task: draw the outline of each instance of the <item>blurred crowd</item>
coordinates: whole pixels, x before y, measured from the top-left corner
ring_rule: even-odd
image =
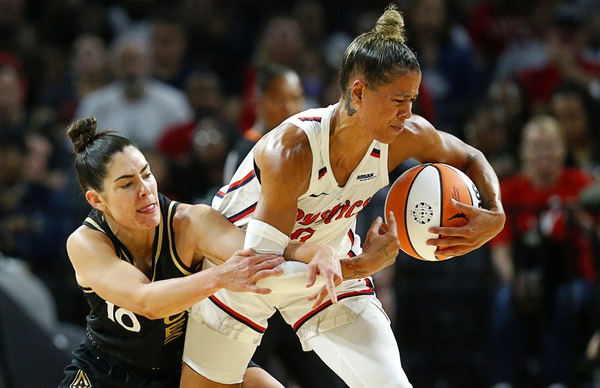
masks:
[[[597,274],[600,260],[600,4],[597,0],[396,0],[405,15],[408,44],[417,53],[424,78],[413,111],[426,117],[440,130],[450,132],[483,151],[501,179],[507,216],[507,228],[494,240],[471,256],[431,265],[400,255],[396,265],[378,276],[376,284],[396,331],[406,372],[416,386],[525,386],[590,387],[599,383],[600,291]],[[104,0],[0,0],[0,254],[22,260],[48,287],[57,301],[59,319],[84,325],[86,310],[65,251],[66,237],[79,226],[89,210],[73,175],[73,154],[63,130],[72,119],[94,115],[100,128],[118,130],[136,142],[148,157],[162,192],[175,200],[207,204],[254,142],[285,118],[306,108],[330,105],[338,100],[337,71],[343,52],[354,36],[371,28],[390,0],[298,0],[285,2],[268,0]],[[480,356],[470,365],[467,356],[454,365],[432,360],[453,346],[417,334],[425,327],[459,339],[458,349]],[[384,191],[358,219],[368,225],[383,209]],[[410,162],[390,175],[398,176]],[[458,370],[470,367],[461,377]],[[463,319],[452,315],[453,308]]]

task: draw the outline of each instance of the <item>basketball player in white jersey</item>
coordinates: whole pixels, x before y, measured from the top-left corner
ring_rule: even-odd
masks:
[[[456,228],[430,228],[431,232],[446,237],[429,240],[428,244],[439,246],[449,256],[460,256],[480,247],[503,228],[505,217],[500,198],[498,179],[482,153],[451,135],[437,130],[423,118],[412,115],[411,107],[418,94],[421,72],[415,55],[405,44],[402,15],[391,5],[380,18],[373,30],[357,37],[347,49],[340,70],[341,101],[326,108],[308,110],[290,118],[260,140],[244,161],[232,179],[216,196],[213,205],[237,225],[246,229],[245,247],[261,252],[281,253],[291,240],[325,243],[333,247],[339,258],[352,257],[361,253],[360,238],[354,233],[357,213],[363,209],[378,190],[388,184],[388,172],[410,157],[422,162],[444,162],[463,170],[476,184],[481,194],[484,208],[455,204],[469,219],[467,226]],[[185,344],[182,386],[193,387],[198,374],[224,385],[240,383],[245,368],[267,326],[267,320],[277,308],[296,333],[305,351],[312,350],[351,387],[411,387],[401,365],[398,347],[387,317],[375,295],[370,273],[353,275],[328,293],[330,298],[322,303],[320,298],[308,300],[314,291],[305,287],[306,273],[301,264],[284,263],[285,275],[269,279],[270,295],[250,295],[219,291],[210,298],[192,307]],[[391,233],[392,225],[383,225],[379,218],[368,233]],[[219,349],[219,357],[213,357],[201,349],[204,345]],[[389,255],[398,254],[390,247]]]

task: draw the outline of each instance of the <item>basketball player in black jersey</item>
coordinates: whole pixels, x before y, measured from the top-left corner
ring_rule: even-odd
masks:
[[[172,201],[158,193],[156,181],[144,156],[129,140],[109,131],[97,132],[94,117],[74,121],[67,130],[76,151],[75,165],[80,186],[93,209],[82,225],[67,240],[67,249],[77,280],[90,306],[86,329],[86,338],[74,353],[73,361],[65,370],[66,377],[59,387],[178,387],[188,307],[220,289],[266,293],[271,291],[256,285],[258,280],[281,273],[280,265],[284,258],[274,255],[256,255],[251,250],[235,251],[243,243],[243,233],[220,214],[208,206],[184,204]],[[262,368],[249,367],[244,377],[244,387],[283,387]],[[204,271],[197,272],[204,257],[225,261],[223,265]],[[322,268],[331,267],[330,281],[334,282],[335,263],[321,263]],[[221,386],[207,380],[206,387]]]
[[[111,131],[96,132],[96,119],[91,117],[75,121],[66,129],[76,152],[75,166],[80,186],[93,209],[80,227],[67,240],[67,251],[75,271],[76,278],[90,306],[84,342],[74,351],[72,363],[65,368],[66,377],[59,387],[153,387],[179,387],[184,336],[188,315],[186,309],[222,288],[239,292],[270,293],[269,289],[257,286],[259,280],[281,274],[282,257],[275,255],[255,255],[252,250],[235,250],[243,246],[244,233],[211,207],[174,202],[158,193],[157,183],[143,154],[127,139]],[[344,266],[343,271],[331,248],[323,245],[305,243],[291,244],[284,254],[286,258],[305,262],[309,265],[307,287],[314,285],[318,274],[323,277],[325,285],[312,296],[320,300],[345,277],[372,272],[394,263],[380,247],[393,245],[397,251],[400,247],[394,234],[377,234],[379,226],[375,223],[367,238],[369,249],[364,250],[360,260]],[[243,387],[282,388],[281,384],[266,372],[251,362],[244,376]],[[221,266],[199,271],[204,257],[223,262]],[[207,379],[195,386],[211,388],[225,386]],[[220,349],[207,349],[211,354],[218,355]]]

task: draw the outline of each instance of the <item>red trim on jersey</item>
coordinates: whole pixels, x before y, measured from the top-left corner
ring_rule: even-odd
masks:
[[[371,151],[370,155],[376,158],[380,158],[380,150],[375,148]]]
[[[353,246],[355,241],[354,234],[352,230],[349,230],[348,232],[348,236],[350,240],[351,246]]]
[[[254,178],[255,174],[254,170],[252,170],[245,176],[241,179],[228,185],[226,191],[219,190],[216,195],[217,197],[221,198],[228,193],[237,189],[241,187],[250,181]]]
[[[256,207],[257,203],[255,203],[238,213],[233,215],[233,216],[228,217],[228,220],[233,223],[241,219],[254,212],[254,211]]]
[[[262,334],[266,331],[266,328],[259,325],[248,318],[238,313],[226,305],[221,301],[213,295],[208,298],[214,303],[214,304],[226,313],[231,316],[238,321],[246,325],[255,331]]]
[[[296,331],[305,323],[311,318],[317,314],[333,304],[332,300],[328,300],[304,316],[294,323],[293,328]],[[368,289],[359,291],[355,291],[342,294],[338,296],[338,301],[347,298],[356,296],[373,294],[374,292],[372,286],[372,284],[368,278],[365,278],[366,286],[369,287]]]
[[[324,167],[319,170],[318,179],[321,179],[327,172],[327,168],[325,167]]]
[[[316,117],[312,116],[314,117],[298,117],[298,120],[305,122],[306,121],[314,121],[321,122],[322,118],[323,117]]]

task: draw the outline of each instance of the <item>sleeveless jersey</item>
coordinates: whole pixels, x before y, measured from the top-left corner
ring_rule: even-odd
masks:
[[[339,186],[332,171],[329,154],[329,138],[330,120],[336,105],[332,105],[326,108],[310,109],[289,118],[284,123],[292,124],[302,129],[308,137],[312,153],[312,165],[310,183],[307,192],[299,197],[296,221],[291,237],[292,240],[327,244],[338,250],[339,257],[352,256],[360,253],[360,238],[355,235],[356,216],[368,204],[374,194],[389,183],[388,170],[388,145],[374,140],[366,153],[343,187]],[[246,157],[234,175],[230,184],[223,187],[214,197],[212,205],[237,226],[244,228],[251,217],[257,203],[260,192],[260,172],[255,170],[253,150]]]
[[[261,280],[261,285],[273,289],[271,294],[234,293],[227,290],[220,290],[210,297],[194,305],[191,310],[192,317],[200,321],[206,326],[233,339],[258,345],[267,325],[267,321],[276,308],[296,332],[305,350],[310,350],[307,340],[330,329],[353,321],[371,302],[377,303],[371,278],[345,280],[336,288],[339,303],[333,304],[328,300],[314,310],[308,298],[316,289],[305,287],[307,266],[303,263],[290,262],[284,264],[284,275]],[[329,155],[329,135],[330,121],[335,105],[325,108],[311,109],[291,117],[284,122],[300,127],[308,137],[313,157],[309,188],[298,200],[296,223],[290,238],[294,240],[327,244],[337,250],[339,257],[353,256],[361,253],[360,239],[355,233],[356,219],[359,212],[367,205],[374,194],[388,183],[387,159],[389,146],[374,140],[343,188],[337,184],[332,171]],[[213,199],[213,206],[239,227],[245,228],[255,209],[260,193],[260,171],[255,169],[252,150],[246,157],[236,172],[230,184],[222,188]],[[204,267],[214,265],[208,260],[204,260]]]
[[[141,370],[156,370],[164,368],[180,368],[187,317],[187,311],[166,318],[152,320],[115,305],[99,296],[90,288],[82,288],[91,310],[87,317],[86,338],[88,345],[98,349],[104,354],[121,362]],[[172,221],[178,204],[159,193],[161,220],[157,227],[153,247],[153,269],[150,281],[154,281],[191,275],[194,271],[183,264],[177,254]],[[126,248],[111,231],[102,213],[94,209],[82,224],[107,235],[111,240],[119,257],[133,265],[132,257]]]

